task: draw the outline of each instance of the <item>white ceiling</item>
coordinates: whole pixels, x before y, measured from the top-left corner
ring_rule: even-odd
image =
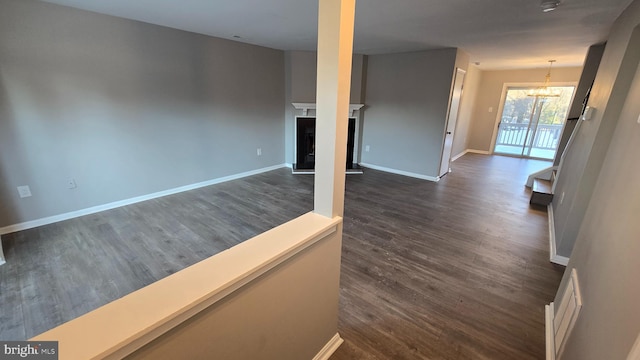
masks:
[[[458,47],[470,54],[472,62],[480,62],[483,69],[529,68],[546,66],[549,59],[557,59],[556,66],[581,66],[588,47],[593,44],[605,41],[614,21],[633,0],[563,0],[558,9],[549,13],[542,13],[537,0],[357,0],[354,48],[355,53],[374,54],[411,51],[450,47]],[[317,29],[317,0],[44,0],[49,2],[116,16],[283,50],[315,50]]]

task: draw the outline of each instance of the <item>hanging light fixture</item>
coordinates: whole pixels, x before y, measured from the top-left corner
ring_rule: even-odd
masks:
[[[541,0],[541,4],[540,5],[543,12],[550,12],[556,9],[560,3],[560,1],[558,0]]]
[[[528,96],[547,97],[556,97],[560,96],[560,92],[557,90],[550,87],[551,71],[552,64],[556,61],[554,60],[549,60],[549,67],[548,72],[545,78],[543,85],[534,89],[530,90],[527,94]]]

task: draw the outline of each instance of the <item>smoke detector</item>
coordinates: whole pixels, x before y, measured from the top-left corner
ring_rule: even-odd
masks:
[[[555,10],[560,3],[560,1],[558,0],[541,0],[541,4],[540,5],[542,9],[543,12],[549,12]]]

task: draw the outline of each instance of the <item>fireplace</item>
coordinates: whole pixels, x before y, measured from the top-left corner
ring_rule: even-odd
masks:
[[[296,118],[296,153],[295,162],[293,165],[294,170],[313,170],[315,165],[315,117],[306,117],[302,116]],[[346,164],[345,168],[348,170],[359,169],[358,165],[354,163],[355,132],[356,126],[356,118],[349,118],[348,127],[348,135],[346,154]]]
[[[302,116],[295,116],[295,139],[294,143],[295,149],[293,168],[293,173],[313,173],[315,166],[316,119],[315,114],[309,114],[309,110],[315,110],[315,104],[309,103],[295,103],[293,104],[297,109],[302,110]],[[358,118],[354,112],[360,109],[363,105],[360,104],[350,105],[350,114],[348,122],[346,158],[345,168],[347,173],[360,174],[363,172],[357,162],[358,146]]]

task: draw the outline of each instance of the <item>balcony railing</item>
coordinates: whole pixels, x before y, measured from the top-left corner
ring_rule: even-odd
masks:
[[[500,130],[497,137],[496,145],[519,146],[523,146],[527,140],[527,131],[530,124],[522,124],[504,123],[504,122],[500,124]],[[539,124],[535,132],[535,136],[531,144],[532,148],[554,150],[556,149],[561,135],[563,125],[557,125]],[[533,128],[531,132],[533,134]]]

